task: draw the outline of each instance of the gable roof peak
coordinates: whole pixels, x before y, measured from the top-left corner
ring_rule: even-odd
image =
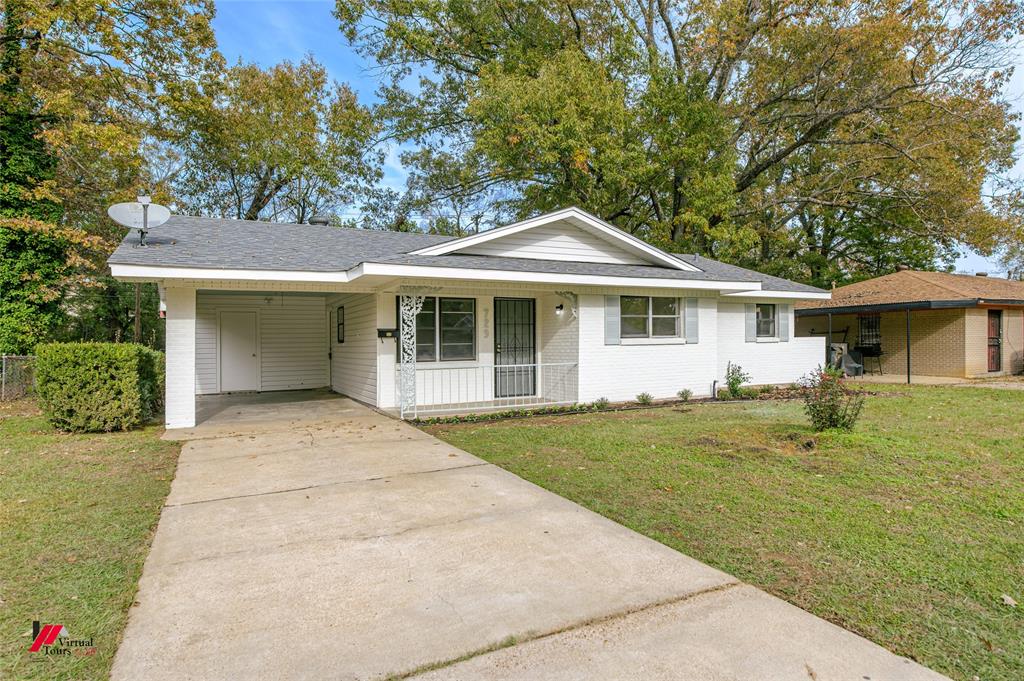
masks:
[[[616,248],[653,265],[687,271],[701,271],[699,267],[678,258],[628,233],[576,206],[568,207],[450,241],[446,243],[430,246],[413,251],[412,255],[428,256],[447,255],[461,252],[466,253],[482,244],[507,238],[513,235],[555,223],[566,223],[582,231],[586,231],[611,244]]]

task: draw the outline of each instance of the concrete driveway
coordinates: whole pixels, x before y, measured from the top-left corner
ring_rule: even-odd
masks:
[[[112,674],[113,679],[367,679],[409,674],[435,679],[861,679],[906,681],[945,678],[864,640],[408,426],[344,398],[309,393],[208,403],[207,421],[187,433],[176,476],[149,555]]]

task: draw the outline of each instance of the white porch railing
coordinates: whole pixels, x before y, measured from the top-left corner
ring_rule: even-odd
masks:
[[[576,402],[578,393],[578,367],[576,363],[540,363],[523,365],[479,365],[466,367],[426,366],[420,364],[416,366],[416,400],[414,405],[402,405],[401,367],[396,367],[396,402],[405,417],[415,418],[424,414],[430,414],[569,404]]]

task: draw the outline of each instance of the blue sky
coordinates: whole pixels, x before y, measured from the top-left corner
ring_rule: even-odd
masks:
[[[217,0],[214,26],[221,51],[230,62],[241,60],[270,66],[283,60],[299,61],[307,54],[311,54],[328,69],[334,79],[350,84],[363,102],[373,102],[376,82],[372,67],[349,49],[331,12],[334,6],[333,0]],[[999,265],[976,254],[967,252],[957,263],[957,269],[970,272],[981,271],[1000,273]],[[385,183],[398,188],[403,187],[405,175],[397,158],[397,153],[392,150],[385,168]],[[1024,68],[1016,72],[1009,94],[1018,111],[1024,111]],[[1017,163],[1016,174],[1024,177],[1024,158]]]

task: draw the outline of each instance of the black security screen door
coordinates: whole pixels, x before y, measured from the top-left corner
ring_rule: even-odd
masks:
[[[535,356],[535,308],[533,299],[503,298],[494,298],[495,344],[495,398],[529,396],[535,394],[536,375]]]

